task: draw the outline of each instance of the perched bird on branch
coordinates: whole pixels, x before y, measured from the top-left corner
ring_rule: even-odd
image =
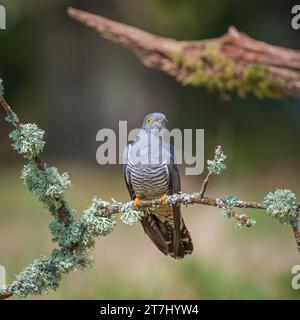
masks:
[[[164,114],[158,113],[153,113],[146,116],[143,122],[142,128],[135,141],[126,148],[124,154],[125,161],[124,170],[125,181],[132,200],[134,200],[134,205],[138,208],[140,199],[147,200],[155,199],[161,197],[162,206],[153,208],[147,208],[143,209],[144,216],[141,222],[145,232],[161,252],[176,259],[181,259],[187,254],[191,254],[193,250],[193,245],[192,240],[181,215],[180,207],[177,205],[168,206],[165,202],[165,196],[181,191],[180,176],[175,160],[174,148],[171,144],[163,139],[162,131],[166,129],[167,118]]]

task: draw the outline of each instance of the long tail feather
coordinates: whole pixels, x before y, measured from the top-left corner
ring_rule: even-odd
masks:
[[[145,210],[145,215],[142,221],[142,224],[145,232],[160,251],[176,259],[182,259],[185,255],[193,253],[193,243],[189,232],[186,227],[181,215],[179,207],[162,207],[158,208]]]

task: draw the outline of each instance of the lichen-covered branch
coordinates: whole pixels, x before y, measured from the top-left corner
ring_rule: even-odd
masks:
[[[26,182],[26,176],[30,180],[31,174],[27,172],[35,170],[40,175],[39,180],[44,178],[45,188],[47,188],[47,177],[51,177],[55,180],[54,176],[56,175],[57,180],[61,179],[56,169],[54,168],[48,168],[47,165],[40,156],[40,154],[43,150],[45,143],[43,140],[44,136],[44,131],[38,128],[36,124],[23,124],[19,121],[18,117],[3,97],[4,91],[2,84],[2,80],[0,78],[0,104],[6,113],[6,121],[13,125],[16,129],[11,132],[9,136],[13,140],[12,148],[29,161],[28,167],[24,167],[23,176]],[[49,198],[48,207],[52,214],[58,214],[58,218],[62,220],[66,225],[69,223],[69,219],[72,214],[65,199],[61,195],[63,194],[63,190],[61,190],[60,194],[55,197]],[[33,193],[37,191],[34,185],[35,181],[28,181],[31,186],[31,190]],[[61,188],[63,189],[67,187],[68,182],[67,181],[61,183],[66,185]],[[68,180],[66,175],[63,175],[62,179]],[[46,190],[46,196],[50,191],[51,190]],[[53,186],[57,181],[52,181]]]
[[[133,51],[145,66],[161,70],[174,77],[184,85],[202,86],[212,90],[219,90],[225,97],[231,92],[236,92],[243,97],[248,93],[252,93],[261,98],[276,98],[284,96],[292,96],[300,98],[300,51],[272,45],[265,42],[255,40],[237,30],[233,27],[229,28],[228,32],[219,38],[195,41],[177,41],[172,39],[160,37],[130,26],[116,22],[106,18],[77,9],[69,8],[68,13],[71,17],[100,33],[102,37]]]
[[[33,196],[43,203],[53,216],[53,220],[49,226],[52,236],[52,240],[57,246],[52,252],[50,257],[43,256],[36,259],[16,276],[15,280],[5,288],[0,291],[0,299],[5,299],[12,296],[25,297],[29,295],[41,295],[58,288],[63,275],[78,269],[82,270],[91,267],[92,259],[87,252],[95,245],[96,237],[105,236],[113,231],[117,215],[125,224],[133,225],[139,222],[143,217],[143,208],[161,206],[161,199],[139,201],[139,208],[135,207],[133,201],[123,203],[113,200],[109,202],[95,198],[90,206],[79,217],[68,204],[64,196],[64,190],[71,185],[68,174],[60,174],[55,167],[48,167],[40,155],[44,147],[44,132],[35,124],[24,124],[19,121],[17,116],[3,97],[3,89],[0,82],[0,105],[6,113],[6,120],[13,125],[14,129],[9,136],[12,142],[12,148],[24,157],[27,162],[23,168],[21,177],[24,183]],[[250,227],[255,225],[255,221],[236,210],[246,208],[261,209],[281,223],[291,225],[295,239],[300,251],[300,235],[298,227],[299,207],[297,203],[295,194],[289,190],[278,190],[269,193],[261,203],[240,200],[233,196],[227,196],[220,198],[215,198],[205,195],[208,184],[212,177],[219,174],[226,168],[225,163],[226,156],[219,145],[215,150],[214,158],[207,162],[208,175],[204,181],[200,192],[191,194],[183,193],[174,194],[166,196],[164,205],[190,205],[197,204],[217,207],[226,218],[233,218],[237,220],[236,227]]]

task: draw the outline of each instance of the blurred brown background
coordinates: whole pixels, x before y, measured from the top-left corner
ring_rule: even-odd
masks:
[[[189,0],[153,0],[149,1],[127,0],[87,0],[75,1],[1,0],[7,11],[7,30],[0,32],[0,73],[6,88],[6,97],[24,122],[35,122],[46,131],[46,147],[44,156],[50,164],[70,173],[74,187],[66,193],[71,205],[80,212],[88,206],[93,196],[124,201],[129,199],[123,178],[121,166],[98,166],[95,157],[97,147],[96,132],[102,128],[117,128],[119,120],[128,120],[129,129],[139,127],[145,114],[154,111],[164,112],[169,119],[170,128],[205,128],[205,158],[210,158],[216,144],[222,144],[228,157],[226,173],[213,179],[208,191],[213,196],[233,194],[242,199],[261,201],[266,193],[278,187],[286,187],[300,195],[299,141],[300,135],[300,102],[295,99],[275,100],[259,100],[251,96],[246,99],[232,98],[229,102],[221,100],[220,96],[199,88],[183,87],[173,79],[157,71],[147,69],[129,52],[101,38],[93,31],[71,20],[66,13],[67,6],[73,6],[123,22],[163,36],[179,39],[201,39],[220,36],[231,24],[255,38],[300,50],[300,32],[292,29],[290,24],[293,1]],[[86,299],[115,298],[155,298],[237,299],[300,298],[300,290],[296,291],[291,288],[291,267],[300,261],[290,228],[281,226],[263,213],[252,210],[246,212],[257,220],[257,226],[252,229],[234,230],[234,221],[226,221],[217,209],[196,206],[183,209],[186,222],[193,236],[195,249],[194,254],[183,261],[174,261],[162,255],[144,234],[140,226],[130,227],[119,224],[110,236],[99,240],[93,254],[96,263],[90,272],[70,274],[64,278],[57,292],[52,292],[45,298],[82,298]],[[37,256],[51,253],[49,228],[50,216],[29,193],[19,179],[23,161],[10,148],[7,136],[10,129],[3,120],[0,126],[0,263],[6,267],[9,281]],[[182,176],[182,187],[185,192],[199,191],[203,177]]]

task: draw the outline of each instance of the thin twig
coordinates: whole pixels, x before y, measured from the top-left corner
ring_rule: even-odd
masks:
[[[206,177],[203,182],[202,187],[200,192],[200,196],[203,197],[207,189],[208,184],[212,175],[213,174],[209,171]],[[220,156],[221,155],[223,151],[221,146],[219,145],[218,145],[215,150],[215,154],[216,156]]]
[[[203,197],[207,189],[208,184],[210,179],[212,175],[211,171],[210,173],[209,171],[208,173],[205,179],[204,179],[200,193],[200,197]]]
[[[3,96],[0,95],[0,103],[4,110],[7,114],[13,114],[13,112],[11,108]]]
[[[231,217],[239,221],[241,225],[244,225],[248,227],[251,227],[255,222],[246,215],[237,213],[232,207],[230,207],[221,200],[219,200],[219,205],[218,207],[224,210],[228,216],[229,217]]]

